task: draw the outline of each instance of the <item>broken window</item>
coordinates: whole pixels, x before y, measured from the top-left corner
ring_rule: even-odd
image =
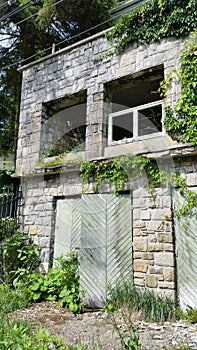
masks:
[[[60,136],[54,144],[51,149],[49,153],[51,156],[68,152],[77,152],[85,150],[85,145],[86,123],[86,104],[80,104],[74,106],[68,107],[64,109],[60,112],[56,114],[55,118],[60,120],[56,121],[59,125],[59,132]]]
[[[124,77],[108,84],[108,89],[111,95],[111,109],[112,113],[109,114],[108,123],[108,143],[116,142],[121,140],[128,139],[132,140],[152,136],[162,132],[162,111],[163,113],[162,102],[159,93],[160,82],[164,79],[163,72],[163,66],[155,67],[128,77]]]
[[[43,153],[49,156],[53,156],[69,152],[77,152],[85,150],[86,121],[86,94],[84,91],[77,94],[70,96],[68,96],[63,99],[53,101],[45,104],[45,117],[43,123],[43,131],[42,135],[43,145]]]

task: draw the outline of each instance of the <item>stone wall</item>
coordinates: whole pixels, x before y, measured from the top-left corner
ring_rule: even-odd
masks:
[[[46,104],[58,105],[61,100],[68,101],[71,96],[76,95],[83,91],[87,92],[87,106],[86,157],[91,158],[99,157],[107,153],[106,142],[106,110],[104,103],[106,99],[106,84],[116,79],[126,76],[132,77],[132,75],[159,65],[163,65],[164,69],[164,76],[170,72],[172,68],[177,66],[181,48],[183,44],[183,40],[166,39],[160,42],[150,44],[137,47],[135,45],[128,48],[124,53],[117,55],[107,56],[102,60],[97,59],[100,55],[104,54],[110,49],[110,45],[103,35],[97,35],[91,39],[67,48],[27,66],[21,69],[23,76],[20,117],[16,165],[16,173],[21,175],[30,172],[35,165],[38,158],[44,154],[46,138],[42,134],[48,130],[45,122],[47,121],[46,112]],[[169,104],[174,104],[180,89],[175,80],[167,96],[167,100]],[[49,143],[51,135],[47,133]]]
[[[23,78],[20,118],[16,165],[16,176],[20,176],[24,202],[22,213],[22,223],[24,228],[42,248],[42,268],[47,269],[52,260],[53,253],[56,200],[70,196],[82,195],[82,184],[79,175],[79,168],[76,164],[72,166],[52,165],[48,167],[36,167],[38,159],[44,155],[53,139],[53,131],[54,119],[48,128],[47,122],[50,118],[46,111],[48,105],[55,110],[71,105],[71,97],[86,93],[87,98],[86,137],[85,152],[68,155],[67,159],[76,157],[80,155],[87,159],[105,159],[112,158],[117,155],[131,153],[144,155],[148,157],[156,157],[160,163],[167,158],[171,169],[177,169],[186,178],[188,185],[194,186],[197,182],[197,170],[193,160],[186,158],[192,150],[186,145],[178,145],[165,134],[137,142],[129,142],[125,141],[120,144],[112,146],[107,146],[107,118],[110,108],[108,104],[109,98],[106,85],[113,80],[137,74],[143,70],[163,65],[164,77],[177,66],[184,40],[171,38],[138,47],[134,45],[130,47],[123,53],[118,55],[106,56],[100,61],[98,56],[104,54],[110,49],[110,45],[101,33],[89,39],[74,45],[22,68]],[[142,181],[135,186],[131,188],[132,193],[133,237],[133,264],[134,282],[136,286],[150,288],[174,298],[176,287],[175,254],[173,225],[172,218],[172,196],[169,188],[156,188],[152,196],[146,189],[146,181]],[[167,104],[174,105],[180,93],[180,85],[174,80],[166,98]],[[185,158],[172,158],[181,156],[184,150]]]
[[[60,170],[59,173],[51,171],[47,175],[39,171],[38,173],[31,176],[23,177],[21,180],[21,184],[24,203],[23,201],[22,221],[21,223],[23,227],[31,236],[36,244],[38,244],[41,248],[41,268],[46,271],[51,264],[53,257],[54,236],[55,222],[55,217],[56,201],[64,196],[72,196],[81,194],[81,181],[79,177],[79,169],[75,170],[70,171],[68,170],[64,172]]]
[[[162,294],[162,290],[168,290],[167,296],[174,297],[175,283],[175,276],[174,269],[175,265],[174,248],[174,242],[172,226],[172,209],[170,189],[166,188],[156,188],[153,196],[143,188],[140,188],[133,191],[133,239],[134,263],[133,267],[134,273],[134,282],[136,286],[154,288]]]

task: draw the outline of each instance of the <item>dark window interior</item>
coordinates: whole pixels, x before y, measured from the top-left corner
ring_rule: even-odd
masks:
[[[107,84],[108,91],[111,98],[111,111],[112,113],[154,102],[161,100],[161,97],[159,93],[160,83],[164,78],[164,70],[162,65],[139,72],[131,76],[123,77],[117,80],[115,80]],[[138,112],[138,136],[141,136],[151,134],[162,131],[162,106],[154,106],[152,107],[143,109]],[[112,139],[115,141],[121,140],[125,138],[133,138],[133,117],[129,114],[123,115],[112,118]]]
[[[138,116],[138,136],[141,136],[155,133],[163,131],[162,130],[162,121],[161,123],[162,117],[162,106],[160,105],[158,106],[154,106],[149,108],[145,108],[145,109],[139,111]]]
[[[130,108],[142,105],[148,103],[156,101],[161,99],[160,95],[158,90],[160,86],[160,82],[164,79],[163,66],[158,66],[160,67],[155,67],[148,70],[142,71],[136,75],[121,78],[110,83],[109,86],[111,92],[112,112],[115,112],[126,108]]]
[[[83,151],[85,148],[86,124],[86,92],[83,91],[75,95],[65,97],[64,99],[57,100],[46,104],[48,120],[45,124],[49,126],[46,129],[46,144],[50,139],[50,146],[48,150],[48,155],[51,156],[59,155],[59,154],[67,152],[74,152]]]
[[[113,140],[116,141],[123,139],[132,138],[133,136],[133,113],[129,113],[129,114],[121,116],[122,117],[116,116],[118,117],[113,117],[113,123],[112,130]]]

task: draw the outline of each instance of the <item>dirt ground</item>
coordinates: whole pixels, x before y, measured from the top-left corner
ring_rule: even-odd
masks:
[[[97,311],[88,311],[79,315],[75,315],[69,311],[60,307],[58,303],[54,302],[42,302],[44,303],[34,304],[27,309],[15,311],[12,315],[12,319],[19,319],[28,320],[31,322],[32,328],[39,328],[40,325],[45,329],[47,328],[51,334],[57,336],[61,335],[67,345],[77,345],[78,341],[81,341],[84,346],[88,345],[91,350],[94,350],[98,344],[99,349],[106,350],[120,350],[121,348],[119,337],[113,326],[113,319],[112,315],[105,312]],[[137,329],[137,334],[139,335],[143,350],[162,350],[165,345],[168,349],[182,342],[189,344],[191,348],[197,350],[197,324],[193,324],[186,322],[181,322],[158,324],[139,321],[137,316],[135,318],[134,323]],[[125,336],[127,335],[128,328],[119,313],[115,317],[117,326],[120,332]]]

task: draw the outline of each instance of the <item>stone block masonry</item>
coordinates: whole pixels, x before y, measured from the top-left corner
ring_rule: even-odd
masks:
[[[144,287],[156,290],[161,295],[165,295],[173,299],[175,296],[175,285],[174,270],[175,264],[173,232],[168,230],[168,226],[172,227],[171,203],[169,199],[170,193],[170,189],[166,188],[155,188],[153,196],[144,188],[137,189],[133,191],[133,260],[134,284],[139,287]],[[136,216],[136,212],[138,212],[139,216]]]
[[[103,142],[106,131],[106,112],[103,106],[105,100],[106,84],[121,77],[130,76],[144,70],[150,69],[154,66],[163,66],[165,77],[171,66],[176,67],[178,56],[183,44],[181,40],[166,39],[160,42],[137,48],[133,46],[127,49],[127,51],[117,56],[115,55],[107,56],[102,60],[97,60],[99,47],[99,55],[105,54],[111,47],[104,36],[101,33],[92,40],[74,45],[46,58],[40,60],[21,69],[23,74],[20,117],[16,166],[16,170],[17,174],[22,174],[29,173],[35,165],[38,158],[48,151],[51,147],[50,140],[50,133],[47,128],[49,117],[46,111],[46,105],[50,103],[51,109],[58,111],[57,106],[61,110],[63,106],[69,106],[69,101],[72,96],[76,96],[76,103],[80,103],[77,95],[83,92],[87,92],[87,99],[82,101],[87,104],[86,136],[86,157],[93,158],[99,157],[104,155],[109,156],[114,156],[118,152],[126,152],[116,147],[111,148],[106,146],[106,141]],[[176,94],[171,91],[168,97],[168,102],[173,104],[176,99]],[[128,151],[133,152],[131,145],[127,145]],[[168,47],[168,50],[163,50],[163,47]],[[47,136],[43,137],[44,131]]]
[[[151,137],[134,140],[122,140],[116,144],[108,144],[108,116],[112,109],[112,92],[110,88],[112,84],[118,89],[138,77],[144,77],[144,72],[148,74],[157,67],[162,73],[165,78],[172,69],[177,67],[184,39],[171,38],[138,47],[134,45],[128,48],[122,53],[118,55],[105,55],[112,48],[104,33],[100,33],[93,37],[73,45],[21,68],[23,77],[19,126],[16,161],[16,176],[21,177],[21,188],[23,193],[24,203],[21,212],[21,220],[23,227],[41,247],[42,270],[46,270],[51,264],[53,257],[56,211],[56,202],[63,198],[80,197],[82,193],[82,182],[79,176],[79,166],[69,165],[68,160],[81,156],[87,160],[108,160],[116,156],[130,153],[160,160],[170,159],[172,169],[176,170],[184,176],[189,186],[195,186],[197,179],[196,155],[189,159],[187,147],[174,142],[164,133]],[[147,184],[147,178],[131,179],[128,188],[131,192],[132,202],[133,278],[136,286],[142,288],[149,288],[160,294],[174,298],[176,289],[175,254],[172,207],[172,195],[169,188],[155,188],[153,196],[146,190]],[[68,107],[78,106],[85,104],[85,119],[84,124],[86,128],[85,151],[65,155],[65,165],[58,165],[56,160],[51,160],[51,166],[38,166],[38,160],[43,160],[54,144],[65,132]],[[165,102],[173,107],[181,90],[176,82],[172,82],[172,87],[167,93]],[[93,183],[88,184],[89,193],[92,193]],[[65,109],[65,115],[61,114]],[[71,118],[75,118],[74,112]]]

